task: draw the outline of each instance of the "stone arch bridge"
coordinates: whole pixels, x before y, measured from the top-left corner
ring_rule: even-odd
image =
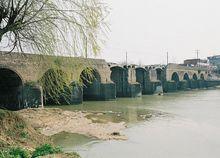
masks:
[[[209,71],[208,70],[204,68],[194,67],[189,67],[183,66],[176,64],[168,64],[167,68],[166,69],[166,80],[173,80],[172,78],[175,72],[178,76],[180,82],[181,81],[191,79],[200,79],[205,80],[203,79],[207,80]]]
[[[70,103],[79,103],[83,100],[83,96],[86,96],[86,99],[98,98],[101,100],[106,100],[111,99],[115,97],[114,91],[108,91],[116,86],[114,84],[111,80],[110,77],[111,72],[108,65],[104,60],[100,59],[93,59],[77,58],[65,57],[45,56],[30,54],[26,54],[12,53],[8,54],[3,52],[0,55],[0,92],[1,106],[7,107],[8,104],[11,109],[16,109],[21,107],[28,106],[35,104],[42,104],[43,102],[42,90],[39,84],[39,80],[46,74],[51,74],[52,70],[57,69],[68,76],[69,80],[69,84],[73,83],[77,83],[83,76],[83,72],[89,68],[98,81],[94,81],[94,86],[88,86],[83,92],[81,89],[75,90],[74,94],[72,94]],[[33,93],[33,96],[29,95]]]
[[[176,89],[181,90],[189,89],[203,88],[207,86],[206,83],[207,80],[210,73],[208,69],[200,67],[189,67],[181,65],[175,64],[168,64],[166,68],[166,82],[164,85],[165,92],[166,91],[170,91],[174,90],[175,91]]]
[[[39,80],[44,77],[53,72],[52,70],[58,70],[69,77],[69,83],[72,87],[71,92],[68,92],[69,98],[68,102],[60,97],[60,103],[65,104],[71,104],[80,103],[84,100],[109,100],[116,99],[116,97],[138,97],[144,94],[152,94],[156,91],[174,91],[178,89],[196,88],[205,86],[205,80],[207,80],[208,72],[209,71],[198,68],[190,68],[173,64],[169,64],[168,66],[162,65],[139,66],[131,65],[126,66],[112,63],[108,63],[104,60],[100,59],[89,59],[73,57],[64,57],[44,56],[33,54],[26,54],[12,53],[8,54],[4,52],[0,52],[0,107],[14,110],[29,107],[43,105],[43,102],[47,102],[47,98],[43,97],[43,90],[39,83]],[[89,69],[95,78],[91,78],[85,73]],[[80,80],[83,82],[83,86],[79,86],[78,84]]]

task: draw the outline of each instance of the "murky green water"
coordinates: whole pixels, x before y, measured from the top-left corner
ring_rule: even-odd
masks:
[[[127,135],[129,139],[126,141],[100,141],[80,135],[65,134],[55,135],[55,143],[63,147],[65,151],[69,152],[73,150],[79,152],[82,158],[166,158],[220,158],[220,89],[216,89],[214,90],[204,90],[173,93],[167,94],[163,96],[143,96],[142,98],[132,99],[118,99],[117,101],[107,102],[86,102],[82,105],[78,106],[65,106],[61,108],[72,110],[76,110],[91,111],[105,114],[99,116],[104,122],[110,120],[115,122],[124,121],[128,123],[129,127],[122,133]]]

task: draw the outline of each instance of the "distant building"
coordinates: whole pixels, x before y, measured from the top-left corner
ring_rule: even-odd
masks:
[[[220,67],[220,55],[215,55],[217,56],[208,57],[209,63],[216,66]]]
[[[210,66],[207,60],[203,59],[186,59],[188,60],[184,60],[184,64],[185,66],[196,67],[194,66],[201,67],[209,67]]]
[[[220,55],[218,55],[214,56],[208,57],[208,60],[210,64],[216,67],[215,72],[220,73]]]

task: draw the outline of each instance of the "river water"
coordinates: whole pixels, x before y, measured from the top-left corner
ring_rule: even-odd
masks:
[[[102,141],[76,134],[70,134],[64,133],[54,136],[54,140],[56,144],[61,146],[67,152],[76,151],[84,158],[220,158],[220,89],[212,89],[210,90],[197,90],[166,94],[163,96],[151,95],[153,96],[144,96],[141,98],[127,98],[117,99],[117,101],[103,102],[85,102],[84,104],[77,106],[63,106],[62,108],[70,110],[97,111],[105,114],[100,116],[104,120],[110,120],[114,122],[124,121],[128,124],[128,128],[121,132],[129,138],[125,141],[117,141],[113,140],[109,141]]]

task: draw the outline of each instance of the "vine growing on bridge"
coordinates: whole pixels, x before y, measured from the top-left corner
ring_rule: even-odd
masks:
[[[46,104],[59,104],[57,105],[66,104],[71,104],[71,98],[75,90],[77,89],[77,91],[82,91],[84,87],[88,86],[88,85],[92,84],[93,81],[96,80],[96,73],[94,69],[90,67],[86,67],[84,65],[80,65],[83,64],[77,60],[75,62],[71,62],[70,58],[65,60],[65,62],[69,62],[68,64],[70,68],[71,69],[62,70],[63,66],[63,61],[58,58],[54,58],[53,62],[51,63],[47,63],[50,65],[47,67],[51,67],[51,69],[47,70],[41,78],[40,77],[39,83],[42,87],[43,88],[44,100]],[[78,80],[74,81],[72,75],[79,76]],[[83,71],[73,72],[73,68],[72,70],[71,67],[77,69],[81,70]],[[87,63],[89,65],[87,66],[91,65]]]

